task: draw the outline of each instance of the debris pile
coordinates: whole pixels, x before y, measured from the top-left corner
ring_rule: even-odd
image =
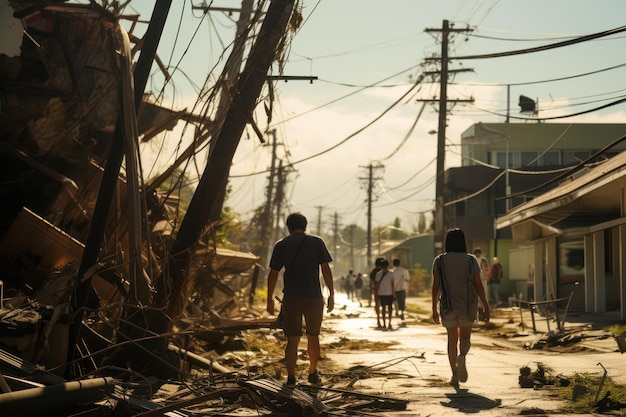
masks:
[[[68,416],[98,410],[98,416],[159,416],[167,413],[172,416],[253,415],[276,413],[292,416],[320,415],[368,415],[372,412],[384,410],[405,410],[409,401],[384,396],[361,393],[353,389],[354,377],[347,377],[349,373],[333,376],[333,386],[318,386],[301,383],[293,387],[286,386],[275,378],[267,374],[245,374],[220,366],[216,368],[211,360],[200,360],[192,355],[181,356],[186,360],[186,379],[178,381],[166,381],[139,375],[122,381],[109,378],[91,378],[73,382],[61,378],[28,363],[5,351],[0,351],[0,368],[3,374],[10,372],[20,376],[3,379],[9,391],[0,395],[0,408],[4,410],[17,410],[24,415],[34,416],[65,412]],[[19,386],[30,385],[34,388],[13,391],[8,385],[15,389]],[[372,368],[382,369],[386,364],[378,364]]]
[[[551,375],[551,369],[541,362],[538,362],[536,371],[532,371],[530,367],[524,366],[520,368],[520,374],[518,380],[521,388],[539,388],[548,385],[555,385],[564,387],[569,385],[569,380],[561,375],[555,377]]]

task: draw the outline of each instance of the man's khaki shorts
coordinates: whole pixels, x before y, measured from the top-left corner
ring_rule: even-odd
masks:
[[[302,336],[302,331],[303,325],[302,318],[304,318],[306,327],[306,335],[319,336],[320,333],[324,307],[324,298],[319,298],[305,297],[299,296],[285,295],[283,299],[283,330],[286,337]]]

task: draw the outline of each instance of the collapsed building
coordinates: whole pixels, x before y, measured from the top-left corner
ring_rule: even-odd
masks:
[[[57,2],[8,1],[1,12],[4,39],[0,53],[0,153],[0,266],[3,295],[0,313],[0,345],[25,361],[40,365],[61,377],[79,378],[106,364],[115,377],[131,370],[161,377],[176,377],[178,358],[172,342],[187,349],[195,343],[190,331],[205,331],[204,343],[219,343],[224,336],[219,327],[234,325],[228,315],[241,308],[241,300],[252,301],[260,268],[255,254],[218,248],[211,234],[221,225],[219,215],[236,133],[240,135],[255,105],[265,74],[247,77],[238,84],[237,110],[226,107],[218,120],[161,107],[143,91],[158,42],[148,36],[159,31],[158,19],[141,40],[121,27],[122,18],[135,23],[139,16],[123,15],[93,3],[82,5]],[[142,178],[138,144],[174,126],[180,120],[195,124],[200,138],[214,137],[215,145],[204,175],[210,185],[200,183],[187,212],[180,210],[180,202],[165,182],[175,182],[175,166],[149,183]],[[263,23],[258,36],[263,48],[249,58],[250,66],[269,67],[291,11],[291,3],[283,2]],[[248,320],[251,325],[269,325],[269,320]],[[227,134],[232,142],[219,148]],[[155,15],[163,2],[156,2]]]

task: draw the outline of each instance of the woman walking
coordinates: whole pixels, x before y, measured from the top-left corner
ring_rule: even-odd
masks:
[[[434,323],[440,323],[447,329],[447,351],[452,374],[450,385],[458,387],[460,382],[466,382],[468,378],[466,363],[466,356],[470,349],[470,342],[472,326],[476,318],[479,297],[484,307],[484,320],[489,322],[489,307],[482,282],[478,262],[475,256],[468,253],[464,234],[461,229],[456,228],[448,231],[445,241],[445,252],[439,255],[434,259],[432,267],[433,280],[432,289],[432,315]]]

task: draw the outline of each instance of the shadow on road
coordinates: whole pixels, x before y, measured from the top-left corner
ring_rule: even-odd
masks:
[[[449,400],[448,402],[441,401],[440,404],[446,407],[454,408],[464,413],[478,413],[484,410],[487,410],[495,408],[501,405],[501,400],[497,399],[493,400],[483,396],[471,393],[466,389],[459,389],[454,393],[450,393],[446,394]]]

